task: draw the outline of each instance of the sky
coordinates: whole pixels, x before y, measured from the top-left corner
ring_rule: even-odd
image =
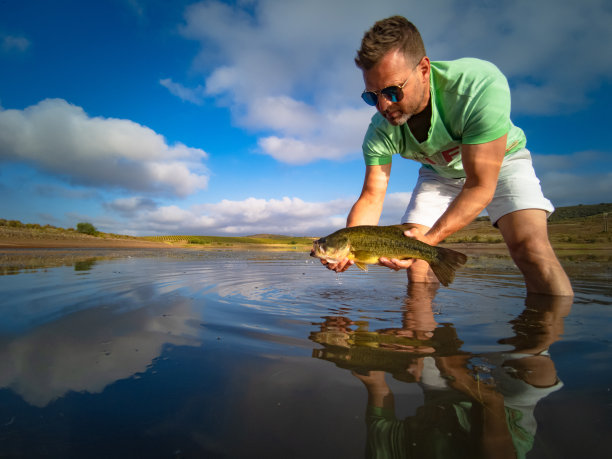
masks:
[[[427,2],[408,0],[238,0],[234,1],[138,0],[0,0],[0,218],[72,228],[79,222],[91,222],[99,231],[135,235],[248,235],[266,233],[319,237],[345,225],[347,214],[361,190],[365,168],[361,151],[363,136],[375,109],[362,102],[363,78],[353,61],[364,32],[377,20],[399,13],[419,27],[432,61],[476,57],[494,62],[509,79],[512,95],[512,121],[524,130],[543,189],[555,206],[612,202],[612,152],[608,140],[612,94],[612,4],[608,0],[556,1],[431,0]],[[380,224],[398,224],[416,180],[419,164],[396,157]]]

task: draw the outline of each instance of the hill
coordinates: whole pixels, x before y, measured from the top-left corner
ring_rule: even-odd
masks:
[[[583,205],[560,207],[556,209],[554,213],[550,217],[549,222],[562,221],[575,218],[581,218],[604,214],[605,213],[612,213],[612,203],[599,203],[601,204],[587,205]]]
[[[0,246],[9,247],[45,246],[79,247],[130,244],[134,245],[147,244],[158,246],[228,248],[245,247],[263,247],[290,250],[303,250],[310,246],[314,238],[269,234],[260,234],[238,237],[221,236],[177,235],[142,237],[137,237],[97,232],[95,236],[80,233],[74,229],[64,229],[49,225],[25,224],[15,220],[0,219]],[[549,234],[553,246],[558,249],[574,248],[579,250],[590,249],[612,249],[612,233],[607,231],[607,214],[612,211],[612,202],[593,205],[577,205],[557,208],[549,220]],[[467,243],[474,247],[484,247],[490,244],[503,246],[503,240],[498,230],[491,225],[488,217],[481,217],[445,240],[445,244]]]
[[[557,208],[548,221],[548,227],[549,237],[553,246],[557,249],[573,248],[578,249],[612,249],[612,233],[607,225],[608,219],[607,213],[612,211],[612,203],[603,204],[570,206]],[[463,229],[454,234],[445,240],[446,243],[502,243],[503,239],[499,231],[492,226],[488,217],[480,217]]]

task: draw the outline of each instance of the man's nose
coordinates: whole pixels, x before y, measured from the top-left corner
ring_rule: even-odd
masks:
[[[380,112],[383,112],[393,103],[390,101],[385,97],[379,94],[377,102],[377,107]]]

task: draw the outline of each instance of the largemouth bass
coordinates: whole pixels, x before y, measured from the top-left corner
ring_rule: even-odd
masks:
[[[331,263],[335,263],[346,258],[353,260],[360,269],[367,270],[367,264],[377,264],[381,257],[400,260],[414,258],[422,259],[428,262],[437,278],[444,286],[448,286],[455,278],[455,270],[467,261],[467,257],[462,253],[449,249],[430,245],[404,235],[405,228],[399,225],[390,226],[358,226],[341,229],[327,236],[314,241],[311,256],[319,258]]]

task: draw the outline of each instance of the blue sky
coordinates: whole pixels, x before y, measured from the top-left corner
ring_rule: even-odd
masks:
[[[513,96],[512,120],[525,132],[544,191],[556,206],[612,201],[612,161],[608,138],[612,97],[612,6],[607,0],[553,1],[378,0],[243,0],[231,1],[102,0],[93,2],[73,0],[3,0],[0,9],[0,218],[70,227],[87,220],[103,231],[137,235],[170,234],[244,235],[266,233],[319,236],[344,225],[348,211],[361,190],[364,167],[359,145],[374,109],[361,102],[362,75],[352,62],[362,35],[376,20],[395,14],[405,15],[420,28],[431,60],[477,57],[492,61],[508,76]],[[398,157],[394,164],[381,224],[398,223],[415,181],[418,165]]]

